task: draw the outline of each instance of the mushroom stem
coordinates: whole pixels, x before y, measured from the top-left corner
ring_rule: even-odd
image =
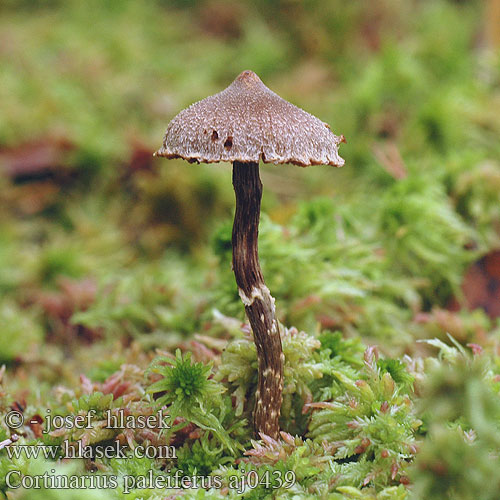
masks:
[[[240,296],[245,306],[246,313],[252,329],[257,351],[258,365],[258,383],[253,420],[255,435],[263,433],[275,439],[279,438],[279,417],[282,400],[283,382],[283,366],[284,358],[278,324],[275,315],[274,299],[265,284],[258,257],[258,230],[262,192],[262,185],[259,175],[259,163],[242,163],[235,161],[233,165],[233,182],[236,198],[236,208],[232,235],[233,257],[233,268]]]

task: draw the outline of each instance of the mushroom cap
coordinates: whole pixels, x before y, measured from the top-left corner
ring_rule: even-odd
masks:
[[[279,164],[288,163],[304,166],[319,164],[342,166],[345,161],[338,155],[338,144],[345,141],[344,136],[336,136],[330,129],[329,125],[285,100],[267,88],[253,71],[243,71],[226,89],[191,105],[174,117],[168,126],[162,147],[155,155],[171,159],[182,158],[191,162],[199,162],[210,163],[223,161],[232,162],[260,162]]]

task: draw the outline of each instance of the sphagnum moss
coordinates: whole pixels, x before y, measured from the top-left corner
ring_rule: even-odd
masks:
[[[180,429],[189,422],[193,423],[202,428],[213,432],[224,446],[231,452],[236,452],[231,439],[214,413],[214,410],[222,405],[221,395],[225,390],[224,386],[210,377],[212,366],[201,363],[192,362],[190,352],[183,356],[177,349],[175,359],[163,358],[156,359],[151,369],[153,373],[162,375],[161,379],[149,386],[148,392],[154,395],[159,394],[155,404],[160,408],[166,405],[172,428],[167,432],[167,436]],[[186,420],[174,427],[174,422],[179,416]]]

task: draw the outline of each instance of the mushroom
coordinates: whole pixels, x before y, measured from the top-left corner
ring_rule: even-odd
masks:
[[[264,434],[276,439],[279,434],[279,417],[282,400],[284,359],[278,322],[276,318],[274,300],[265,284],[258,257],[258,230],[262,192],[262,184],[259,175],[259,161],[277,164],[291,163],[301,166],[324,164],[340,167],[345,162],[338,154],[338,145],[345,141],[344,137],[334,135],[326,123],[286,101],[266,87],[253,71],[243,71],[225,90],[191,105],[174,117],[168,126],[162,147],[155,155],[171,159],[181,158],[191,162],[211,163],[225,161],[233,163],[233,182],[236,198],[236,208],[232,235],[233,255],[232,264],[240,296],[252,329],[258,357],[258,385],[253,418],[254,430],[257,435]]]

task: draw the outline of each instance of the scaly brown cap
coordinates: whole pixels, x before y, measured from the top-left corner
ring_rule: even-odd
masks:
[[[175,116],[168,126],[162,148],[155,154],[167,158],[182,158],[191,162],[199,162],[210,163],[223,161],[232,162],[260,162],[280,164],[290,163],[302,166],[317,164],[325,164],[341,167],[345,162],[338,154],[338,144],[345,141],[344,137],[333,134],[328,125],[317,118],[283,99],[266,87],[253,71],[243,71],[230,86],[221,92],[193,104]]]

